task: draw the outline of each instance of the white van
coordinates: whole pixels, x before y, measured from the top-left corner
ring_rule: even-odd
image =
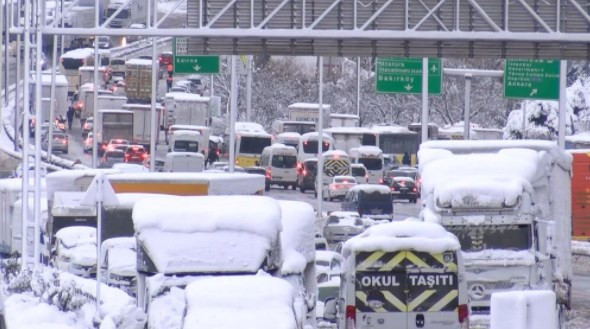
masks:
[[[200,153],[204,153],[204,149],[208,147],[208,140],[204,141],[202,136],[200,132],[196,131],[188,130],[177,130],[171,133],[170,142],[168,146],[168,152],[185,152]]]
[[[352,163],[359,163],[364,165],[368,173],[368,183],[373,184],[379,184],[383,183],[383,171],[384,165],[383,154],[382,150],[378,147],[374,146],[359,146],[361,147],[351,148],[349,152]]]
[[[266,179],[265,188],[268,192],[272,184],[281,185],[286,189],[291,186],[294,191],[297,185],[297,152],[294,147],[276,143],[272,145],[265,147],[262,152],[260,160],[260,166],[266,169]]]
[[[420,328],[451,329],[468,328],[468,301],[463,260],[458,239],[436,223],[406,220],[371,227],[364,232],[348,240],[343,246],[343,255],[346,259],[341,280],[340,300],[326,301],[324,317],[334,318],[335,304],[338,304],[340,328],[345,329],[360,328],[384,329],[393,327],[413,329]]]
[[[187,152],[170,152],[166,154],[163,172],[202,172],[204,169],[204,157],[201,153]]]

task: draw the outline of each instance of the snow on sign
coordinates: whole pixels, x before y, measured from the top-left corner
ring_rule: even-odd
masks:
[[[514,60],[506,60],[504,74],[504,96],[507,98],[557,100],[559,99],[559,71],[560,64],[558,60],[528,60],[516,59]]]
[[[173,58],[174,56],[173,68],[175,74],[219,74],[219,56],[212,56],[190,55],[187,50],[187,38],[173,38]]]
[[[418,94],[422,93],[422,59],[410,58],[377,58],[377,67],[376,91],[384,93],[395,93]],[[441,59],[428,59],[428,94],[440,94],[442,82]]]

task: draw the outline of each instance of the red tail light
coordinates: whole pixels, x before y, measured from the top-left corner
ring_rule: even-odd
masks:
[[[417,192],[417,188],[415,186],[413,189],[414,192]]]
[[[218,149],[216,152],[217,156],[221,155],[220,154],[220,152]]]
[[[379,184],[383,184],[384,182],[383,178],[379,178]]]
[[[352,305],[348,305],[346,306],[345,317],[345,329],[353,329],[357,326],[355,326],[356,318],[356,307]]]
[[[466,304],[460,304],[458,308],[458,319],[460,323],[464,323],[466,320],[468,323],[468,318],[469,314],[468,305]]]
[[[266,178],[270,179],[271,177],[271,169],[266,169]]]
[[[394,186],[391,186],[390,189],[391,191],[395,191],[396,190]]]
[[[304,175],[302,176],[307,176],[307,171],[305,170],[303,170],[302,174]]]
[[[63,145],[67,144],[67,140],[63,139],[65,140],[62,140],[62,144],[65,144]]]
[[[145,153],[141,155],[142,159],[144,159],[144,161],[147,157],[147,153]]]
[[[303,165],[301,162],[298,162],[296,165],[297,170],[301,170]]]

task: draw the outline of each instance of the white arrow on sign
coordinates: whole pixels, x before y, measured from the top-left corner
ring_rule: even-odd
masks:
[[[538,90],[536,89],[532,89],[530,95],[531,96],[533,96],[537,94],[538,92]]]
[[[432,73],[436,73],[438,69],[437,69],[436,65],[433,64],[430,70]]]
[[[201,70],[201,66],[200,66],[197,64],[193,66],[193,69],[197,72],[199,72]]]
[[[414,87],[412,85],[408,84],[403,87],[408,91],[409,91]]]

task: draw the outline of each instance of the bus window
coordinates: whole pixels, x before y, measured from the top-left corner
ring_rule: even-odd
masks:
[[[383,163],[381,159],[379,158],[359,158],[357,162],[363,164],[366,168],[368,170],[381,170],[383,167]]]
[[[239,152],[247,154],[261,154],[264,148],[271,145],[271,139],[262,137],[252,137],[242,136],[241,139]]]
[[[406,152],[411,153],[416,153],[419,147],[418,142],[418,135],[398,135],[400,134],[392,135],[382,134],[380,136],[379,147],[384,153],[389,154],[397,154]]]
[[[363,134],[361,144],[364,146],[376,146],[377,142],[376,141],[376,135],[372,134]]]

